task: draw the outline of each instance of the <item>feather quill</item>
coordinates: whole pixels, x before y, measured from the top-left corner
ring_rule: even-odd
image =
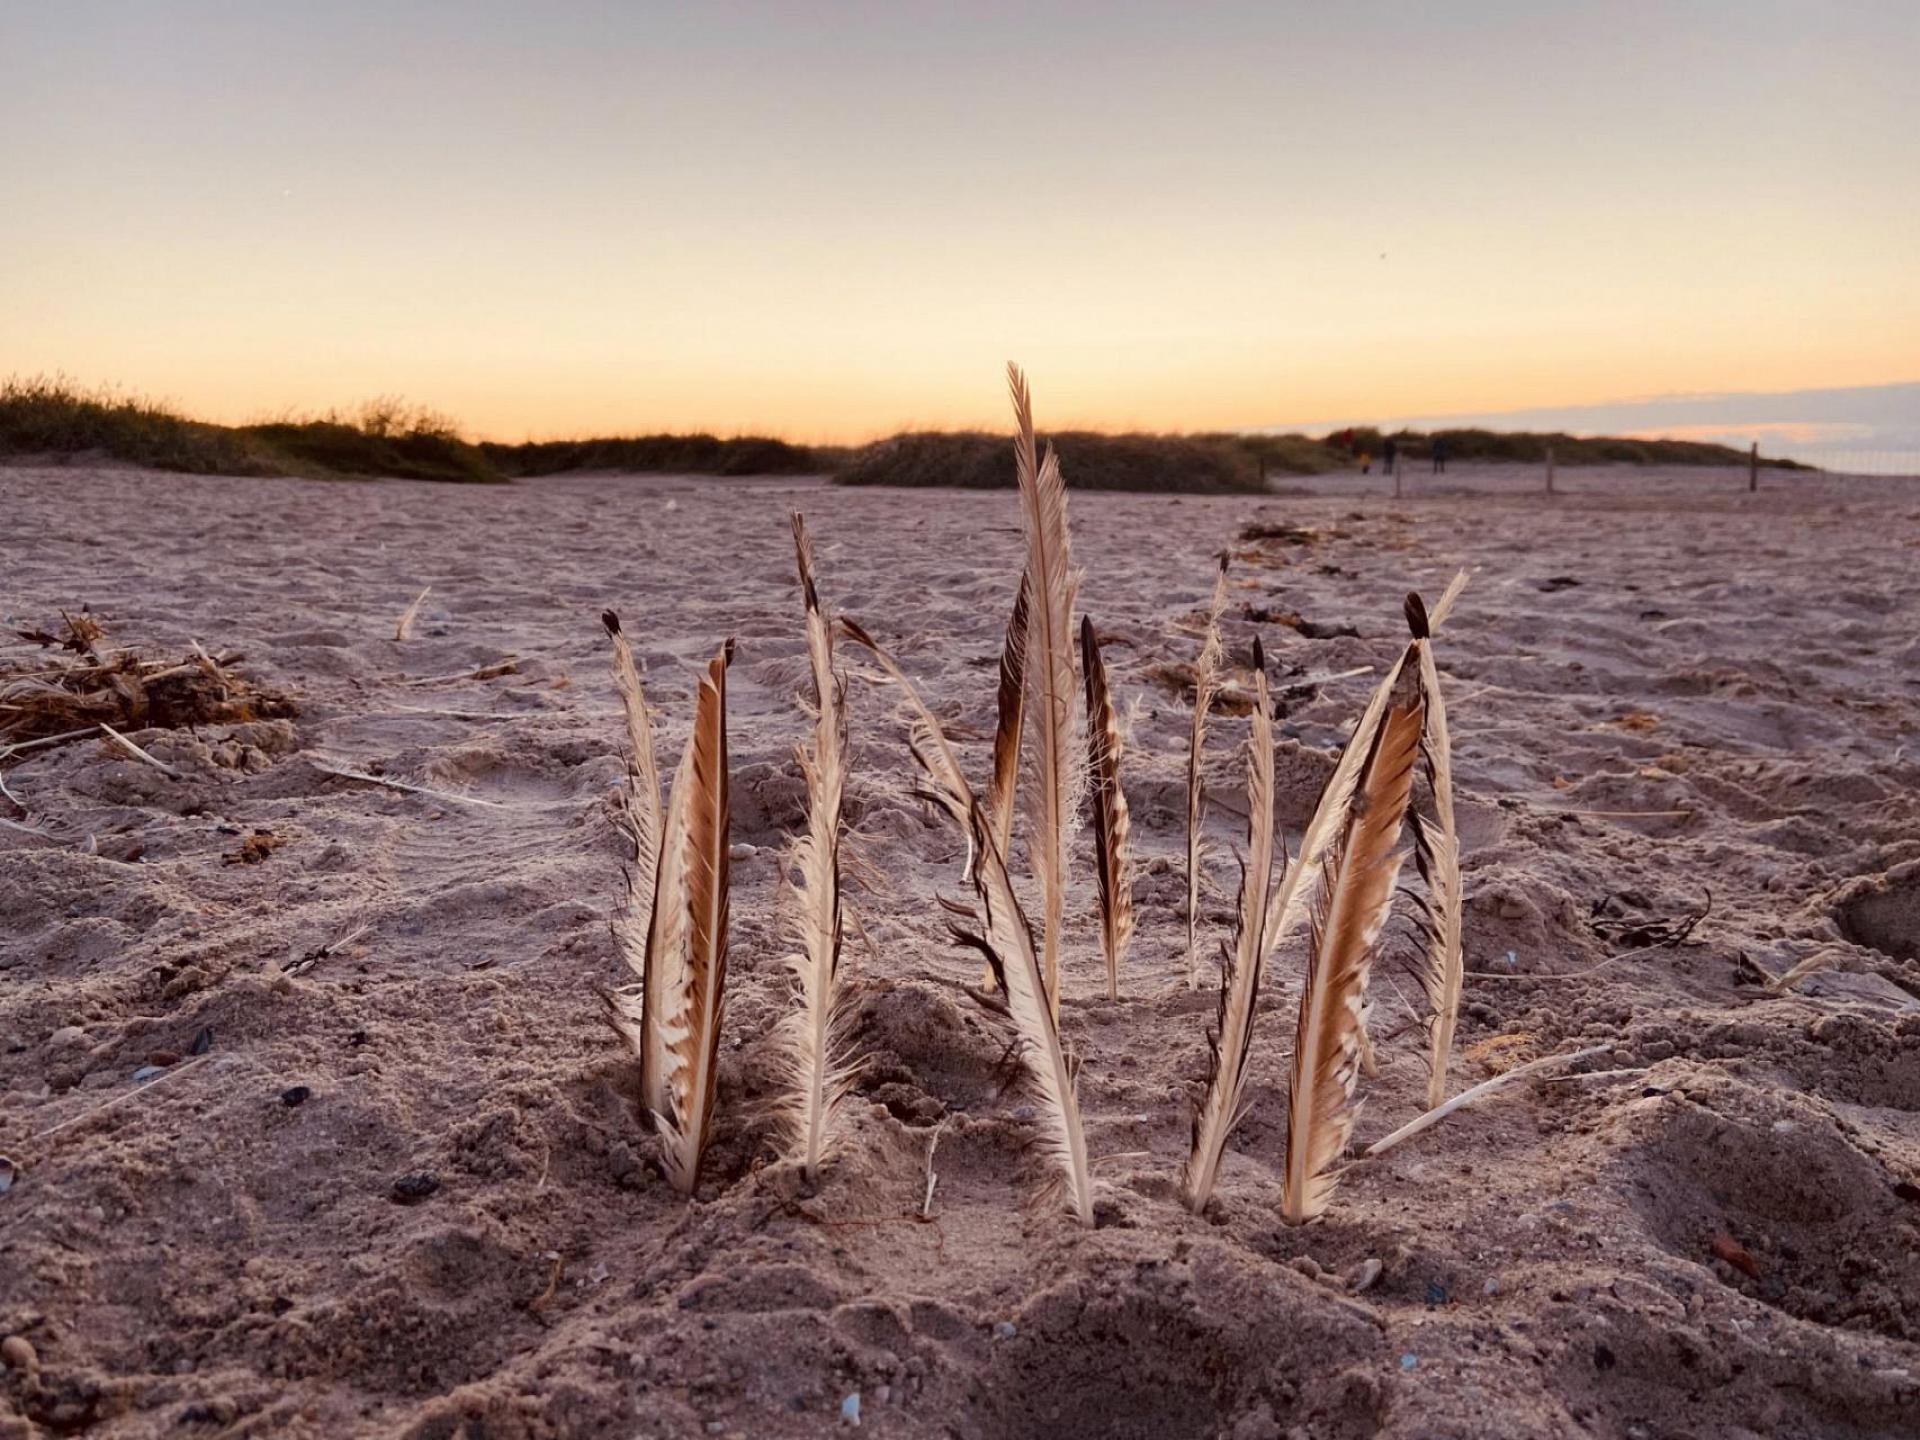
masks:
[[[672,847],[677,839],[681,858],[673,892],[665,889],[666,863],[656,912],[682,909],[677,902],[684,896],[684,947],[682,980],[668,999],[661,1026],[670,1055],[665,1112],[656,1112],[667,1178],[683,1193],[692,1194],[709,1134],[716,1094],[718,1049],[724,1009],[729,913],[729,784],[726,724],[726,673],[734,649],[730,640],[710,663],[699,687],[694,728],[675,783],[670,809],[681,811],[677,821],[670,814],[667,842]]]
[[[1426,995],[1429,1080],[1427,1106],[1435,1109],[1445,1098],[1447,1065],[1453,1041],[1463,983],[1463,890],[1451,774],[1449,728],[1430,638],[1430,622],[1417,596],[1409,595],[1406,607],[1418,650],[1418,678],[1426,710],[1420,748],[1433,808],[1433,818],[1414,812],[1415,862],[1426,888],[1418,923],[1426,945],[1414,968]]]
[[[788,1130],[786,1155],[801,1162],[806,1177],[813,1180],[832,1140],[840,1106],[851,1081],[841,1057],[846,1023],[844,993],[839,983],[843,933],[839,864],[846,768],[845,686],[833,669],[833,630],[815,582],[811,543],[802,515],[791,515],[797,567],[806,615],[807,644],[814,689],[814,728],[811,748],[801,747],[797,755],[808,789],[808,830],[792,843],[785,870],[798,877],[792,933],[799,952],[788,962],[796,982],[796,1007],[780,1022],[779,1043],[790,1074],[792,1090],[783,1108]]]
[[[1082,670],[1085,682],[1089,756],[1088,771],[1092,779],[1092,810],[1103,950],[1109,999],[1118,999],[1119,969],[1134,928],[1129,810],[1119,776],[1124,740],[1114,712],[1107,676],[1091,617],[1083,617],[1081,628]]]
[[[1244,1112],[1243,1094],[1259,985],[1265,957],[1263,946],[1274,864],[1274,750],[1264,653],[1257,638],[1254,645],[1254,701],[1247,757],[1248,834],[1246,859],[1243,864],[1236,931],[1231,949],[1226,949],[1217,1021],[1209,1036],[1211,1066],[1205,1097],[1194,1115],[1190,1152],[1182,1177],[1182,1199],[1196,1214],[1204,1209],[1212,1193],[1227,1140]]]
[[[1187,803],[1187,982],[1190,989],[1199,987],[1198,925],[1205,797],[1203,773],[1204,742],[1208,715],[1218,679],[1218,671],[1223,651],[1220,623],[1227,601],[1228,554],[1222,553],[1208,612],[1205,638],[1195,666],[1193,710],[1190,733]]]
[[[1057,1020],[1059,1001],[1059,973],[1068,855],[1083,775],[1074,739],[1076,698],[1073,611],[1076,583],[1071,564],[1066,491],[1055,452],[1050,447],[1043,458],[1038,455],[1026,378],[1016,365],[1008,365],[1009,386],[1016,419],[1015,455],[1027,548],[1027,573],[1031,586],[1027,663],[1030,692],[1024,719],[1032,751],[1032,783],[1029,788],[1033,827],[1029,842],[1036,878],[1042,890],[1042,968],[1049,1005]]]
[[[1354,791],[1320,873],[1311,918],[1311,949],[1297,1023],[1289,1091],[1289,1124],[1281,1215],[1290,1223],[1303,1223],[1325,1212],[1338,1178],[1332,1167],[1347,1147],[1355,1115],[1354,1094],[1360,1068],[1366,1015],[1366,987],[1375,951],[1391,905],[1402,856],[1395,848],[1406,818],[1424,720],[1424,707],[1417,678],[1405,665],[1359,765]]]
[[[1075,1092],[1075,1068],[1061,1040],[1028,921],[1019,904],[986,808],[974,797],[941,726],[896,663],[863,628],[841,616],[842,631],[871,652],[906,697],[911,710],[910,747],[929,784],[925,793],[971,834],[975,852],[973,887],[979,907],[977,932],[954,925],[955,937],[983,953],[1005,995],[1019,1054],[1039,1101],[1041,1146],[1055,1168],[1071,1211],[1084,1225],[1092,1222],[1091,1172]]]

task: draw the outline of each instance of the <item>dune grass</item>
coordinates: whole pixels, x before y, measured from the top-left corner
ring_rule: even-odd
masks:
[[[1747,450],[1709,442],[1623,437],[1575,437],[1562,432],[1501,432],[1478,428],[1446,429],[1428,433],[1403,430],[1386,435],[1374,428],[1355,428],[1354,447],[1381,461],[1385,439],[1393,438],[1406,460],[1429,460],[1435,440],[1446,439],[1450,462],[1543,464],[1551,447],[1557,465],[1575,467],[1616,464],[1679,466],[1734,466],[1748,463]],[[1763,457],[1761,464],[1772,468],[1812,469],[1798,462]],[[1331,449],[1336,437],[1329,435],[1324,443]],[[1345,465],[1344,453],[1335,451]]]
[[[1062,470],[1071,488],[1206,493],[1259,492],[1263,487],[1259,461],[1237,443],[1238,437],[1204,436],[1114,435],[1073,431],[1046,437],[1058,450]],[[947,486],[962,488],[1012,488],[1016,482],[1014,460],[1004,437],[980,432],[917,432],[884,439],[857,451],[835,480],[846,485]]]
[[[822,461],[810,448],[769,437],[720,438],[707,433],[659,434],[508,444],[488,443],[481,447],[488,460],[507,476],[533,476],[579,471],[616,471],[697,474],[729,476],[807,474],[822,473]]]
[[[266,446],[287,463],[290,473],[317,472],[330,475],[377,476],[460,483],[499,483],[506,478],[479,447],[463,439],[451,421],[433,411],[390,398],[370,401],[354,415],[331,412],[316,418],[288,418],[240,427],[240,433]]]
[[[375,399],[354,412],[285,416],[235,427],[195,420],[161,403],[108,389],[89,390],[58,376],[0,381],[0,457],[60,458],[91,455],[173,472],[330,478],[376,476],[459,483],[498,483],[514,478],[592,471],[740,476],[826,474],[842,484],[1011,489],[1016,481],[1006,438],[983,432],[907,432],[857,447],[800,445],[771,437],[664,433],[507,444],[467,441],[450,420],[394,399]],[[1269,477],[1329,473],[1354,467],[1354,458],[1336,436],[1218,432],[1182,435],[1071,431],[1052,434],[1069,486],[1078,489],[1204,493],[1261,493]],[[1452,462],[1541,464],[1551,446],[1558,465],[1745,465],[1746,451],[1702,442],[1462,429],[1426,434],[1403,430],[1391,436],[1408,464],[1426,463],[1436,439],[1445,438]],[[1383,464],[1385,439],[1377,429],[1355,429],[1354,448]],[[1772,469],[1811,469],[1792,460],[1762,459]]]
[[[463,440],[449,420],[392,399],[373,400],[354,414],[283,418],[239,427],[194,420],[158,402],[105,389],[86,390],[59,376],[0,382],[0,455],[55,458],[98,455],[156,469],[181,473],[322,478],[377,476],[469,483],[495,483],[504,479],[477,447]]]
[[[94,453],[157,469],[200,474],[267,475],[285,473],[265,447],[230,428],[194,421],[152,401],[107,390],[85,391],[58,377],[7,380],[0,384],[0,455],[55,456]]]

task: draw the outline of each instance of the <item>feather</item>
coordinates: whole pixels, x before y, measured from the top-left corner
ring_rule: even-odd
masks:
[[[1470,580],[1470,571],[1463,568],[1452,577],[1440,598],[1430,610],[1429,631],[1437,629],[1448,617]]]
[[[1025,702],[1031,574],[1023,569],[1012,612],[1007,625],[999,668],[993,774],[989,785],[988,810],[996,840],[1003,858],[1012,854],[1012,832]],[[966,873],[971,879],[971,859]]]
[[[726,724],[726,673],[734,649],[730,640],[710,663],[699,688],[694,728],[674,788],[672,807],[683,811],[680,831],[686,924],[683,980],[661,1018],[671,1056],[667,1111],[656,1114],[668,1179],[683,1193],[692,1194],[709,1133],[716,1093],[718,1051],[724,1007],[729,913],[729,784]],[[655,912],[675,898],[663,890]],[[670,821],[669,844],[676,838]]]
[[[1031,586],[1027,657],[1030,694],[1024,722],[1031,747],[1032,781],[1029,790],[1033,827],[1029,840],[1035,875],[1042,892],[1042,966],[1049,1005],[1057,1020],[1059,1001],[1059,968],[1068,854],[1083,778],[1079,750],[1074,741],[1076,698],[1073,611],[1076,581],[1071,568],[1066,491],[1054,450],[1038,458],[1027,383],[1018,366],[1008,365],[1008,380],[1017,423],[1015,453],[1027,548],[1027,572]]]
[[[672,966],[650,967],[648,958],[655,926],[655,901],[664,839],[659,777],[648,706],[631,646],[614,611],[606,610],[601,619],[613,644],[613,671],[625,718],[628,762],[627,784],[620,801],[620,822],[632,846],[632,859],[625,871],[625,897],[613,925],[621,955],[637,982],[605,995],[611,1019],[640,1062],[642,1102],[647,1111],[657,1114],[665,1105],[666,1051],[657,1026],[653,1021]],[[648,985],[650,972],[659,984]]]
[[[1243,1094],[1260,978],[1266,954],[1263,946],[1274,864],[1274,749],[1264,653],[1256,637],[1254,648],[1254,701],[1247,757],[1248,834],[1246,859],[1243,864],[1236,931],[1231,949],[1226,950],[1217,1021],[1208,1037],[1212,1062],[1205,1097],[1194,1115],[1190,1153],[1182,1178],[1183,1201],[1196,1213],[1203,1210],[1212,1193],[1227,1140],[1244,1112]]]
[[[1289,1123],[1281,1216],[1290,1223],[1302,1223],[1324,1213],[1338,1178],[1332,1167],[1347,1147],[1355,1114],[1353,1099],[1360,1066],[1366,1015],[1366,989],[1374,953],[1391,905],[1402,856],[1395,848],[1406,817],[1424,721],[1424,707],[1417,679],[1401,665],[1404,680],[1395,686],[1359,766],[1351,801],[1343,810],[1318,881],[1311,919],[1311,949],[1299,1011],[1289,1088]]]
[[[1304,914],[1328,847],[1342,828],[1353,799],[1360,766],[1373,745],[1374,733],[1414,651],[1409,645],[1388,670],[1369,701],[1319,799],[1268,918],[1267,953],[1275,951]],[[1431,613],[1429,627],[1437,627],[1467,585],[1468,571],[1458,572]]]
[[[1222,553],[1208,612],[1205,638],[1195,666],[1193,708],[1190,735],[1187,802],[1187,981],[1190,989],[1199,987],[1199,959],[1197,938],[1200,879],[1203,848],[1202,830],[1204,803],[1203,757],[1206,725],[1223,651],[1220,620],[1227,603],[1228,554]]]
[[[1107,677],[1091,617],[1083,617],[1081,628],[1082,669],[1085,682],[1089,755],[1088,770],[1093,782],[1092,809],[1103,947],[1109,999],[1118,999],[1119,967],[1134,929],[1129,811],[1119,775],[1124,741],[1114,712]]]
[[[994,770],[990,781],[987,805],[992,829],[1002,856],[1010,858],[1025,704],[1030,585],[1029,573],[1023,568],[1013,610],[1006,628],[999,668],[996,729],[994,739]],[[966,834],[967,854],[963,878],[972,884],[975,853],[970,825]],[[982,985],[990,989],[998,984],[990,966],[983,976]]]
[[[1425,992],[1430,1012],[1427,1019],[1429,1081],[1427,1108],[1437,1107],[1445,1098],[1447,1064],[1452,1045],[1463,983],[1463,891],[1451,777],[1450,738],[1437,668],[1433,658],[1426,615],[1418,607],[1418,597],[1409,596],[1408,610],[1418,649],[1418,678],[1426,712],[1420,748],[1433,806],[1432,819],[1414,812],[1415,862],[1427,890],[1417,923],[1425,941],[1424,953],[1416,961],[1415,973]]]
[[[1017,1050],[1040,1104],[1042,1148],[1057,1171],[1073,1213],[1084,1225],[1092,1222],[1091,1173],[1074,1087],[1074,1067],[1061,1041],[1028,921],[1020,906],[985,807],[975,797],[938,722],[894,660],[861,627],[842,616],[842,631],[870,651],[902,691],[911,708],[910,747],[929,784],[925,793],[972,835],[976,859],[972,875],[980,929],[953,926],[956,938],[982,952],[1006,996],[1007,1012],[1015,1028]]]
[[[793,1090],[783,1107],[788,1133],[786,1155],[801,1162],[807,1178],[817,1178],[820,1163],[831,1141],[840,1105],[850,1085],[849,1071],[841,1059],[847,1017],[840,977],[843,936],[839,865],[846,766],[845,686],[833,669],[833,631],[815,583],[810,540],[801,514],[792,514],[797,569],[806,613],[807,644],[814,686],[814,728],[812,748],[800,747],[797,757],[808,789],[808,830],[792,843],[785,871],[798,876],[793,936],[799,952],[788,962],[796,982],[796,1005],[779,1024],[778,1040]]]
[[[644,954],[646,924],[651,912],[658,865],[661,824],[660,784],[651,725],[651,712],[645,698],[638,666],[617,614],[609,608],[601,617],[613,645],[613,669],[627,731],[628,781],[622,807],[622,818],[635,852],[629,875],[626,920],[635,923],[637,945],[626,952],[636,974],[643,973],[642,966],[633,962]]]

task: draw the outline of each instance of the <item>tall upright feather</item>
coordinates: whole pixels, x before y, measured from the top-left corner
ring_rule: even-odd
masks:
[[[1449,728],[1429,633],[1430,625],[1417,596],[1408,596],[1407,609],[1419,654],[1419,680],[1426,713],[1420,747],[1433,807],[1433,818],[1414,812],[1415,861],[1426,888],[1419,924],[1426,946],[1416,962],[1416,974],[1428,1000],[1428,1109],[1436,1108],[1445,1098],[1447,1065],[1453,1041],[1464,976],[1463,941],[1463,890],[1451,774]]]
[[[663,822],[658,768],[654,748],[650,711],[630,643],[614,610],[603,611],[602,622],[612,642],[614,678],[623,709],[627,740],[627,782],[619,803],[620,824],[633,850],[624,872],[625,893],[612,925],[621,955],[635,981],[605,995],[612,1020],[641,1062],[643,1098],[650,1110],[660,1093],[657,1081],[661,1048],[648,1045],[647,958],[659,865]]]
[[[734,650],[730,640],[710,663],[699,687],[694,728],[675,788],[673,804],[680,805],[685,780],[684,866],[686,937],[684,982],[664,1026],[672,1059],[667,1112],[658,1117],[668,1178],[683,1193],[691,1194],[697,1184],[699,1164],[708,1140],[716,1093],[718,1050],[724,1009],[730,896],[729,851],[729,782],[726,725],[726,672]]]
[[[1404,666],[1360,764],[1354,792],[1320,874],[1312,914],[1312,944],[1298,1018],[1289,1089],[1289,1123],[1281,1214],[1289,1223],[1302,1223],[1324,1213],[1338,1178],[1332,1168],[1347,1146],[1355,1114],[1353,1099],[1361,1061],[1369,971],[1391,903],[1402,857],[1395,849],[1406,816],[1424,720],[1419,684]]]
[[[1195,667],[1193,709],[1190,733],[1187,802],[1187,982],[1190,989],[1199,987],[1198,922],[1203,851],[1204,789],[1203,766],[1205,733],[1209,711],[1218,681],[1218,671],[1223,652],[1220,623],[1227,601],[1228,554],[1222,553],[1208,612],[1205,636]]]
[[[1193,1119],[1190,1153],[1182,1177],[1182,1199],[1196,1214],[1204,1209],[1212,1193],[1228,1139],[1244,1110],[1243,1096],[1258,989],[1265,958],[1263,944],[1274,869],[1274,747],[1264,652],[1256,636],[1254,644],[1254,701],[1247,755],[1248,839],[1242,871],[1237,923],[1232,948],[1223,948],[1225,961],[1216,1025],[1208,1035],[1211,1061],[1206,1094]]]
[[[1118,999],[1119,967],[1134,929],[1129,811],[1119,775],[1124,740],[1114,712],[1107,676],[1091,617],[1083,617],[1081,628],[1082,672],[1085,680],[1087,725],[1097,880],[1109,999]]]
[[[688,975],[687,942],[689,924],[687,846],[693,774],[693,740],[691,735],[673,778],[661,834],[657,874],[647,931],[638,1022],[642,1104],[656,1124],[672,1112],[674,1083],[680,1059],[673,1037],[684,1006]]]
[[[811,542],[802,515],[792,514],[797,569],[805,608],[807,644],[814,687],[814,728],[811,748],[801,746],[796,754],[808,789],[808,830],[792,844],[785,869],[797,878],[792,934],[799,951],[789,962],[796,984],[796,1005],[782,1020],[778,1036],[792,1089],[783,1107],[789,1157],[800,1161],[808,1178],[816,1178],[850,1080],[841,1056],[846,1022],[844,993],[839,983],[843,939],[839,863],[846,767],[845,685],[834,672],[833,631],[815,581]]]
[[[1083,779],[1079,749],[1074,742],[1076,698],[1073,611],[1076,581],[1071,564],[1066,491],[1054,450],[1038,456],[1026,379],[1017,366],[1008,365],[1008,379],[1017,425],[1015,453],[1027,548],[1027,572],[1032,588],[1027,659],[1030,693],[1025,722],[1032,750],[1032,783],[1029,789],[1033,826],[1029,840],[1036,878],[1042,890],[1042,968],[1050,1009],[1057,1020],[1059,1001],[1059,968],[1069,848]]]
[[[977,933],[955,926],[956,936],[983,953],[1005,995],[1019,1054],[1040,1103],[1042,1147],[1054,1166],[1074,1215],[1084,1224],[1092,1223],[1091,1173],[1074,1087],[1074,1066],[1062,1043],[1048,998],[1030,924],[1020,906],[985,807],[974,797],[941,726],[897,664],[860,626],[842,616],[840,623],[845,634],[871,651],[908,700],[911,709],[910,746],[929,783],[926,793],[972,836],[976,859],[972,879],[982,927]]]
[[[1389,700],[1414,653],[1411,645],[1403,650],[1373,693],[1316,805],[1268,919],[1267,952],[1276,950],[1299,920],[1303,918],[1330,843],[1340,834],[1355,795],[1361,764],[1369,753]],[[1432,612],[1431,626],[1436,627],[1467,585],[1468,571],[1458,571]]]
[[[613,670],[627,732],[628,779],[622,805],[622,821],[635,850],[628,878],[626,914],[623,923],[623,950],[636,974],[642,973],[646,928],[652,907],[662,820],[659,775],[653,740],[650,709],[645,698],[640,673],[629,640],[622,629],[616,611],[605,610],[601,619],[613,645]]]

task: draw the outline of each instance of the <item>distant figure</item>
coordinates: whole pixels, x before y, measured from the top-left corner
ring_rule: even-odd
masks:
[[[1370,474],[1372,456],[1362,448],[1358,456],[1358,461],[1363,475]]]
[[[1450,453],[1450,442],[1446,436],[1436,436],[1431,444],[1432,470],[1435,474],[1444,473]]]
[[[1394,471],[1398,453],[1397,441],[1391,437],[1386,437],[1383,442],[1383,473],[1390,473]]]

